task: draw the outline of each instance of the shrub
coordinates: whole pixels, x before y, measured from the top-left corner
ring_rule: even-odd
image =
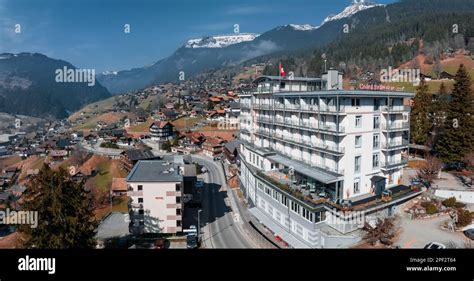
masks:
[[[458,219],[457,226],[460,227],[464,227],[472,223],[472,216],[470,212],[470,211],[463,209],[458,209],[457,213],[458,215]]]
[[[454,206],[456,209],[457,209],[463,208],[467,205],[461,202],[456,202]]]
[[[456,199],[455,197],[451,197],[447,199],[446,198],[443,202],[442,200],[442,205],[446,207],[455,207],[455,206],[457,202],[456,203]]]
[[[438,210],[435,204],[431,203],[428,203],[425,208],[428,215],[432,215],[437,213],[438,211]]]

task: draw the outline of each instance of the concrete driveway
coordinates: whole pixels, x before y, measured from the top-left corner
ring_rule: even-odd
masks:
[[[468,241],[462,233],[456,232],[457,233],[443,230],[440,227],[443,222],[449,219],[449,215],[442,215],[442,216],[430,219],[418,220],[411,220],[406,217],[400,217],[398,222],[401,229],[401,233],[399,237],[395,242],[395,245],[399,245],[402,248],[422,248],[427,244],[431,242],[438,242],[448,246],[448,244],[453,243],[457,245],[457,247],[464,247],[466,242]]]

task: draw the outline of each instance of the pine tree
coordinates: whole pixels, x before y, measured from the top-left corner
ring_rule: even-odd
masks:
[[[413,100],[414,105],[411,114],[411,118],[410,122],[412,143],[419,144],[423,145],[427,144],[429,137],[429,133],[432,127],[432,123],[429,116],[432,109],[432,96],[429,92],[426,82],[422,79],[419,86],[417,87],[416,94]]]
[[[442,134],[443,127],[446,119],[446,115],[449,109],[449,102],[450,96],[444,83],[441,83],[440,87],[435,99],[434,98],[432,113],[431,113],[433,125],[432,135],[433,135],[432,143],[436,145],[440,134]]]
[[[24,202],[22,205],[23,210],[28,211],[34,211],[38,212],[38,224],[36,228],[31,228],[30,225],[22,225],[19,229],[21,236],[21,243],[23,247],[29,248],[52,249],[91,248],[95,246],[95,230],[98,224],[94,217],[92,210],[92,201],[88,191],[85,190],[83,182],[77,183],[72,180],[66,170],[61,167],[58,171],[52,170],[46,163],[38,174],[32,178],[24,195]]]
[[[473,105],[474,99],[471,87],[471,83],[469,75],[464,65],[461,64],[455,78],[455,82],[452,94],[452,99],[449,104],[449,109],[446,115],[446,119],[443,127],[443,131],[436,146],[436,150],[440,158],[445,162],[457,162],[462,161],[464,155],[468,153],[474,149],[474,103]]]

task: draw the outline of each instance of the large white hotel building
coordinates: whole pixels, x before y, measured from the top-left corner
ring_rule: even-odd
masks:
[[[299,248],[346,247],[359,241],[361,224],[350,218],[358,210],[368,217],[383,214],[390,215],[398,203],[406,201],[419,193],[406,186],[401,185],[402,169],[407,163],[410,128],[409,123],[410,108],[406,106],[405,100],[414,97],[413,93],[380,91],[342,90],[342,76],[337,70],[330,70],[320,78],[303,78],[283,79],[277,76],[263,76],[255,80],[251,89],[242,92],[240,96],[241,110],[240,138],[241,142],[241,187],[251,206],[250,211],[258,220],[293,247]],[[351,211],[341,215],[340,210]]]

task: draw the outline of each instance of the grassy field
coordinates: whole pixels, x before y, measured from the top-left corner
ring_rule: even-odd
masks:
[[[205,120],[205,118],[201,116],[197,116],[199,117],[183,117],[176,120],[171,123],[176,127],[177,130],[181,130],[187,127],[187,128],[191,128],[196,124]]]
[[[22,161],[22,160],[20,156],[15,155],[13,156],[4,157],[0,158],[0,169],[4,169],[5,168],[13,165],[18,163]]]
[[[112,182],[112,173],[110,172],[111,162],[112,161],[105,161],[98,164],[97,167],[98,172],[96,176],[92,179],[94,187],[98,188],[102,191],[106,191],[110,189],[110,186]]]
[[[97,113],[101,112],[105,109],[108,109],[112,107],[115,101],[116,96],[114,96],[103,100],[87,105],[79,110],[73,114],[68,118],[71,121],[73,121],[80,117],[80,113],[82,112],[91,113],[97,112]]]
[[[114,198],[112,204],[112,209],[110,206],[106,206],[102,208],[98,209],[94,211],[96,219],[100,220],[102,219],[110,213],[113,212],[128,213],[128,199],[126,195],[123,196]]]
[[[114,123],[118,122],[124,118],[132,118],[133,114],[129,113],[129,114],[114,112],[108,112],[110,113],[106,113],[94,116],[87,119],[82,123],[74,126],[73,129],[76,130],[92,129],[96,127],[98,122],[100,121],[105,122],[108,124]]]
[[[148,132],[149,127],[153,121],[151,117],[147,119],[147,121],[137,125],[131,126],[126,130],[129,132],[133,132],[137,133]]]

